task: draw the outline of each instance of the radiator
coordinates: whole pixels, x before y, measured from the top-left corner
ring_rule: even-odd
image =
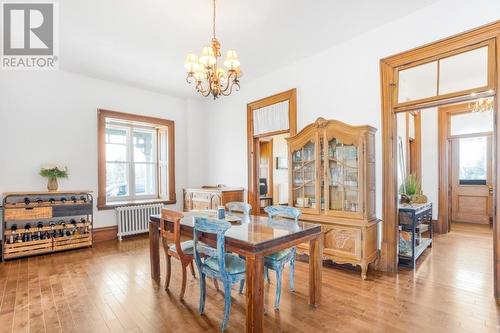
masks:
[[[149,232],[149,215],[157,215],[161,214],[161,209],[163,208],[163,204],[150,204],[148,205],[141,205],[124,207],[120,207],[115,209],[117,217],[118,233],[117,235],[119,240],[122,240],[122,237],[137,234]]]

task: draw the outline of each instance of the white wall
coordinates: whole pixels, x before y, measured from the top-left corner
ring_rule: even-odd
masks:
[[[422,144],[421,149],[422,157],[422,193],[427,196],[429,201],[433,203],[433,219],[437,221],[438,215],[439,193],[439,165],[438,152],[439,148],[438,135],[438,115],[437,108],[426,109],[421,111],[421,132]]]
[[[178,98],[128,87],[65,72],[14,72],[2,71],[0,78],[0,192],[42,190],[46,189],[46,180],[38,175],[41,164],[55,162],[67,165],[70,173],[69,180],[60,180],[60,189],[90,189],[97,195],[97,108],[104,108],[124,112],[170,119],[175,121],[176,131],[175,141],[176,155],[176,186],[178,202],[176,206],[180,208],[182,204],[182,187],[190,185],[188,181],[188,172],[197,176],[193,178],[194,185],[201,184],[204,174],[198,170],[204,158],[194,151],[201,142],[200,136],[203,132],[199,127],[204,125],[200,120],[202,107],[195,102],[191,102]],[[95,210],[95,228],[116,224],[114,211],[99,211]],[[192,123],[194,131],[192,137],[187,124]],[[187,168],[188,158],[194,162]]]
[[[208,128],[219,128],[224,123],[224,130],[210,132],[205,143],[208,154],[212,156],[218,152],[216,159],[207,159],[207,182],[230,184],[236,186],[247,186],[246,135],[246,103],[295,87],[298,93],[298,126],[299,130],[319,117],[338,119],[353,124],[369,124],[379,129],[376,137],[377,143],[377,216],[381,216],[382,161],[381,138],[380,83],[379,59],[471,29],[496,20],[500,19],[500,0],[461,1],[443,0],[435,4],[428,6],[414,13],[331,48],[326,51],[270,73],[263,77],[247,83],[243,76],[241,90],[228,97],[215,102],[206,100],[208,115],[207,124]],[[244,55],[240,56],[244,67]],[[293,52],[292,45],[289,52]]]

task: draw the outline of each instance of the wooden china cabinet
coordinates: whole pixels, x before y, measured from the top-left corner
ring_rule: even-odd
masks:
[[[376,260],[378,255],[378,239],[375,196],[375,128],[368,126],[351,126],[340,121],[318,118],[315,122],[307,126],[295,136],[288,138],[289,152],[289,205],[302,209],[301,220],[322,224],[324,235],[324,258],[341,264],[348,263],[361,266],[362,279],[366,279],[367,266]],[[297,248],[298,252],[308,254],[308,244],[302,244]]]

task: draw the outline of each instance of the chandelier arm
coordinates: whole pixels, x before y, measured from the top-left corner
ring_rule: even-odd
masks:
[[[235,80],[237,80],[237,78],[234,71],[230,72],[227,78],[226,86],[225,87],[221,87],[222,92],[224,92],[228,90],[232,85]]]
[[[207,80],[208,85],[205,91],[202,84],[201,82],[201,80],[199,85],[200,89],[198,89],[198,92],[204,97],[208,97],[210,94],[212,90],[212,82],[211,77],[212,76],[208,75]]]
[[[226,93],[226,91],[221,92],[223,96],[228,96],[232,93],[234,85],[236,87],[236,91],[239,91],[240,87],[239,81],[237,79],[231,82],[233,83],[230,85],[229,92]]]
[[[188,76],[186,78],[186,82],[189,84],[194,83],[192,82],[196,83],[196,80],[192,75],[188,74]]]

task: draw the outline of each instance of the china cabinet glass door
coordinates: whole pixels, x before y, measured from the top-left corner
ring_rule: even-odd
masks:
[[[318,180],[317,176],[318,172],[318,156],[319,148],[317,145],[317,137],[315,137],[295,149],[292,149],[292,168],[291,172],[292,182],[292,198],[293,206],[301,209],[304,213],[315,214],[319,213],[321,202],[318,185]]]
[[[360,186],[360,159],[359,144],[358,140],[349,138],[333,137],[325,135],[324,155],[328,158],[325,159],[325,188],[324,190],[326,203],[325,208],[326,213],[333,213],[336,215],[358,215],[362,212]]]

